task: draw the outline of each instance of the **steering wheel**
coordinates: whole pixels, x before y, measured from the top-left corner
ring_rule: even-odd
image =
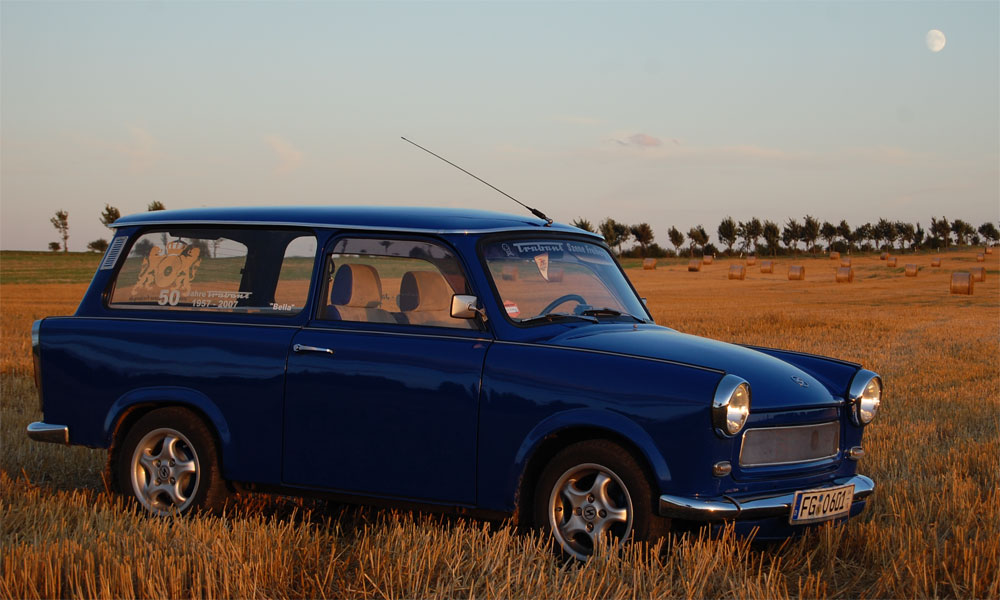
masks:
[[[577,294],[566,294],[554,300],[547,305],[540,311],[539,315],[545,315],[549,313],[558,306],[564,302],[573,301],[581,305],[585,305],[586,301],[583,297]]]

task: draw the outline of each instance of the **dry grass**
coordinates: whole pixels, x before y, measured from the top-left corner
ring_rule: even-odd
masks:
[[[825,528],[782,545],[757,547],[726,534],[715,540],[693,535],[665,540],[661,549],[638,546],[609,550],[583,566],[558,564],[537,535],[517,533],[504,524],[367,509],[348,509],[318,501],[247,495],[226,516],[160,520],[140,515],[103,491],[100,478],[103,452],[27,442],[22,430],[27,422],[38,419],[27,335],[31,320],[45,314],[71,314],[85,286],[78,284],[5,284],[2,289],[2,400],[0,476],[0,597],[350,597],[373,598],[422,597],[939,597],[994,598],[1000,595],[1000,464],[1000,355],[1000,284],[995,253],[986,265],[992,275],[969,296],[949,295],[950,271],[976,265],[975,252],[947,254],[948,270],[929,270],[914,279],[872,257],[854,257],[855,283],[844,287],[835,283],[836,264],[825,257],[795,261],[809,267],[809,280],[789,283],[784,275],[748,273],[745,282],[729,282],[727,264],[688,274],[685,261],[661,261],[657,270],[630,269],[628,273],[660,324],[729,341],[824,353],[863,363],[883,375],[889,391],[879,418],[866,434],[867,455],[860,466],[879,486],[866,512],[843,528]],[[909,261],[923,265],[931,258],[919,255]]]

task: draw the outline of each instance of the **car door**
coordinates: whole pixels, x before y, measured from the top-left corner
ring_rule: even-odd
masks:
[[[465,504],[475,504],[478,413],[483,361],[492,338],[477,320],[452,319],[448,313],[452,293],[469,293],[467,280],[455,255],[440,242],[362,237],[336,239],[327,254],[316,318],[295,335],[288,360],[284,414],[283,478],[286,484],[360,494]]]

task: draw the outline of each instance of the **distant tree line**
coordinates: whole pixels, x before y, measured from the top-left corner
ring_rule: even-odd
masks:
[[[1000,238],[1000,231],[994,222],[985,222],[977,228],[962,219],[932,218],[927,231],[918,223],[914,224],[881,218],[875,223],[866,223],[852,228],[845,219],[835,224],[806,215],[801,221],[790,217],[783,225],[754,217],[746,221],[737,221],[728,215],[719,224],[715,232],[724,251],[710,243],[708,231],[700,224],[689,228],[686,234],[672,225],[666,234],[673,249],[664,248],[655,242],[653,228],[647,223],[628,225],[607,217],[595,228],[587,219],[579,218],[570,223],[575,227],[600,234],[617,255],[628,257],[651,257],[754,254],[775,256],[787,254],[831,252],[934,249],[968,245],[995,244]],[[50,220],[62,240],[49,243],[49,250],[68,252],[69,226],[69,212],[59,209]],[[98,218],[108,229],[121,215],[119,209],[107,203]],[[105,252],[109,242],[102,238],[87,243],[87,250],[95,252]],[[165,205],[158,200],[147,205],[147,211],[165,210]],[[631,240],[632,246],[624,248]]]
[[[589,221],[581,218],[571,222],[573,226],[602,235],[607,243],[618,255],[626,257],[654,257],[718,255],[776,255],[831,252],[872,252],[886,250],[911,251],[969,245],[994,244],[1000,239],[1000,230],[994,222],[985,222],[977,228],[964,220],[932,217],[930,225],[926,231],[919,222],[915,224],[881,218],[876,223],[865,223],[853,228],[845,219],[836,224],[807,215],[801,221],[790,217],[783,225],[754,217],[746,221],[737,221],[728,215],[719,224],[715,232],[722,250],[709,241],[709,234],[701,224],[689,228],[686,234],[673,225],[666,232],[673,249],[663,248],[655,242],[652,228],[647,222],[629,226],[606,217],[595,229]],[[634,245],[622,250],[632,240]]]
[[[56,241],[50,242],[48,246],[51,251],[56,252],[61,251],[68,252],[69,227],[69,211],[58,210],[50,221],[59,234],[62,242]],[[119,209],[113,206],[106,204],[99,217],[100,222],[106,227],[112,229],[111,225],[121,216]],[[104,253],[108,246],[108,240],[101,238],[87,243],[87,251]],[[147,205],[147,211],[165,210],[165,205],[159,201],[155,201]]]

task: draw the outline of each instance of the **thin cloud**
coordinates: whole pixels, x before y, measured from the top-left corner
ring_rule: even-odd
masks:
[[[643,133],[636,133],[625,138],[613,138],[616,143],[621,146],[644,148],[653,148],[663,146],[663,141],[659,138]]]
[[[128,159],[130,170],[134,172],[144,172],[151,168],[164,155],[160,152],[158,140],[145,128],[132,125],[129,129],[131,139],[126,143],[118,145],[116,150]]]
[[[133,173],[139,173],[147,171],[167,156],[160,148],[159,140],[145,128],[140,126],[128,126],[128,136],[121,136],[120,131],[115,138],[107,138],[84,134],[70,134],[69,140],[87,159],[100,161],[111,160],[116,167],[123,166]]]
[[[272,135],[264,138],[274,153],[277,162],[273,171],[277,174],[287,174],[292,172],[300,167],[304,157],[304,154],[289,142],[278,136]]]
[[[950,162],[934,154],[915,151],[895,146],[847,147],[820,152],[804,150],[790,150],[753,144],[711,145],[706,146],[690,145],[669,137],[668,144],[646,134],[634,134],[630,136],[621,135],[612,137],[603,151],[619,153],[641,160],[657,161],[661,160],[694,163],[763,163],[782,164],[793,168],[838,169],[860,165],[880,165],[896,167],[931,166],[941,167]]]
[[[856,147],[844,149],[841,154],[846,158],[856,158],[871,162],[898,165],[910,164],[914,162],[934,160],[934,155],[926,153],[916,152],[895,146],[873,146],[871,147]]]

